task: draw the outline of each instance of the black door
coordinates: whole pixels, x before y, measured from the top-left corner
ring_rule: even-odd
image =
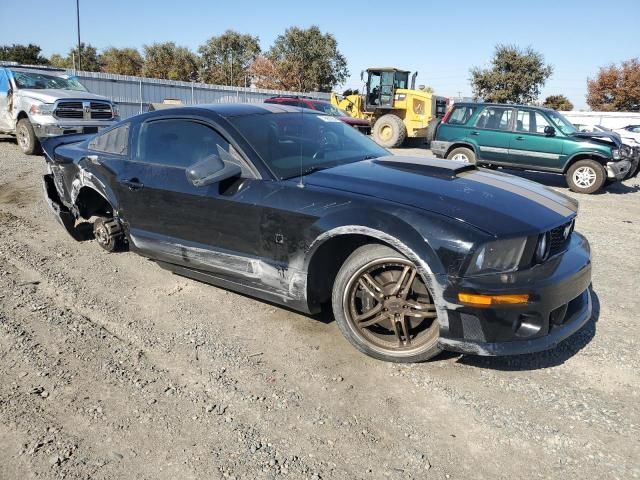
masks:
[[[186,177],[186,168],[213,154],[240,164],[242,159],[233,155],[233,148],[211,125],[192,119],[176,118],[146,121],[134,134],[132,158],[119,175],[121,214],[127,223],[134,247],[151,257],[190,267],[233,274],[235,269],[247,270],[247,258],[256,256],[259,252],[259,219],[262,212],[253,199],[257,180],[245,169],[244,176],[196,188]]]

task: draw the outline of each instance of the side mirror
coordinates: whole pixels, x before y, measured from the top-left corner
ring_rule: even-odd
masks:
[[[544,129],[544,134],[548,136],[554,136],[556,131],[554,127],[550,126],[546,126]]]
[[[220,182],[229,178],[241,175],[241,168],[234,163],[222,161],[218,155],[213,154],[187,168],[185,173],[188,180],[196,187],[200,187]]]

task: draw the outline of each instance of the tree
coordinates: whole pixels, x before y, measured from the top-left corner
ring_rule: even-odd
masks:
[[[80,65],[77,47],[71,49],[65,58],[58,54],[53,54],[50,58],[50,63],[55,66],[61,68],[73,68],[80,69],[79,66],[81,66],[81,70],[86,71],[101,71],[101,59],[97,52],[97,49],[89,44],[82,43],[80,44],[81,60],[81,65]]]
[[[251,64],[248,69],[248,73],[251,77],[254,85],[258,88],[269,89],[275,89],[288,90],[289,85],[287,82],[286,72],[282,71],[279,66],[264,56],[258,56]]]
[[[587,96],[587,103],[593,110],[608,111],[640,111],[640,62],[638,58],[623,61],[619,67],[613,64],[600,68],[599,72],[595,79],[588,79],[587,84],[588,91]]]
[[[155,78],[186,81],[192,81],[197,78],[197,74],[199,62],[198,57],[192,52],[185,47],[179,47],[173,42],[165,42],[144,46],[144,62],[142,70],[143,76]]]
[[[48,59],[40,54],[41,52],[41,47],[37,45],[33,44],[24,45],[20,44],[14,44],[10,45],[4,45],[0,46],[0,61],[14,61],[23,64],[37,65],[49,63]]]
[[[267,56],[277,67],[279,71],[286,72],[286,78],[281,80],[291,84],[292,88],[298,91],[331,91],[336,85],[344,82],[349,74],[345,57],[338,51],[336,39],[329,33],[323,34],[317,26],[313,26],[307,29],[301,29],[297,27],[290,27],[281,35],[277,37]]]
[[[486,69],[475,67],[471,69],[471,83],[475,96],[491,102],[506,103],[530,103],[535,101],[540,93],[540,89],[553,72],[552,66],[545,64],[543,56],[529,47],[523,50],[516,46],[508,45],[498,45],[495,49],[494,57],[491,61],[491,67]]]
[[[359,89],[349,89],[351,88],[347,89],[342,93],[342,96],[346,97],[352,95],[356,95],[360,94]]]
[[[261,51],[258,38],[247,34],[242,34],[232,30],[227,30],[223,35],[212,37],[198,49],[201,60],[199,76],[200,81],[210,83],[228,85],[244,86],[252,63],[258,56]]]
[[[131,48],[118,48],[112,47],[105,50],[101,56],[103,72],[116,74],[137,76],[141,74],[143,63],[143,59],[137,49]]]
[[[571,111],[574,107],[570,100],[566,96],[559,94],[561,95],[551,95],[546,98],[542,106],[555,110],[562,111]]]

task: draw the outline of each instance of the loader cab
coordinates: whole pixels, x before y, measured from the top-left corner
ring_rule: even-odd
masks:
[[[366,71],[367,75],[365,104],[366,110],[385,109],[390,109],[394,108],[394,97],[396,89],[409,89],[409,76],[410,72],[391,68],[382,68],[380,69],[369,69]],[[364,71],[362,76],[364,77]]]

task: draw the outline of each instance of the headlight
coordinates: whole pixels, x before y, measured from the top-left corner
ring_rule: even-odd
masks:
[[[31,114],[38,115],[52,115],[54,110],[54,104],[39,103],[37,104],[32,104],[29,110]]]
[[[612,157],[614,160],[618,160],[621,158],[620,151],[619,149],[612,149]]]
[[[117,105],[113,104],[112,106],[113,116],[115,118],[119,118],[119,108]]]
[[[526,238],[516,238],[489,242],[481,246],[475,253],[467,270],[467,274],[472,274],[502,272],[508,272],[516,270],[520,263],[526,243]]]
[[[535,253],[535,263],[541,263],[547,260],[549,256],[551,243],[550,240],[550,236],[549,231],[545,233],[540,235],[536,248]]]

